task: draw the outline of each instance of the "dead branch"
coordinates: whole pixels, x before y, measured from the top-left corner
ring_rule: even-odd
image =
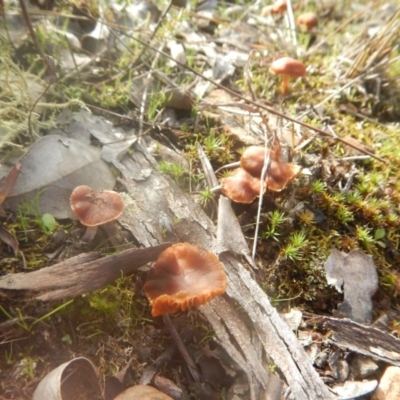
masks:
[[[10,291],[25,291],[30,293],[34,292],[36,300],[48,301],[72,298],[77,296],[103,287],[113,282],[122,275],[129,275],[145,264],[157,259],[158,255],[173,243],[165,243],[160,245],[143,249],[131,249],[123,251],[122,253],[99,258],[99,253],[94,253],[82,254],[49,267],[43,268],[39,270],[27,273],[19,273],[5,276],[0,278],[0,289]]]
[[[323,317],[322,322],[324,327],[332,331],[329,341],[342,349],[349,350],[378,359],[392,365],[400,366],[400,340],[388,333],[374,327],[360,324],[347,319],[342,319]]]

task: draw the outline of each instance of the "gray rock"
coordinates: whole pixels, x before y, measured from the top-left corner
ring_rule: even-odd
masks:
[[[371,376],[379,370],[379,365],[372,358],[368,357],[358,354],[354,354],[350,362],[350,372],[352,377],[356,380],[364,379]]]

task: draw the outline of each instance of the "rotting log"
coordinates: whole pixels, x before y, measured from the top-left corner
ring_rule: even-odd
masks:
[[[78,255],[49,267],[26,273],[19,273],[7,275],[0,278],[0,290],[16,291],[28,293],[37,300],[45,301],[49,301],[73,298],[88,292],[100,289],[113,282],[122,275],[130,275],[142,266],[157,259],[160,253],[170,246],[173,243],[164,243],[159,245],[142,249],[132,249],[126,250],[120,253],[100,258],[100,254],[95,252]]]

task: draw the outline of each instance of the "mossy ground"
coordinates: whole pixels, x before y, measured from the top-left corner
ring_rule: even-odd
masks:
[[[330,315],[342,297],[326,284],[324,263],[333,247],[345,252],[359,249],[372,256],[379,274],[380,288],[376,296],[375,315],[383,313],[390,307],[397,309],[400,286],[400,145],[400,67],[398,35],[387,40],[392,50],[384,55],[388,62],[380,63],[380,53],[367,72],[350,57],[362,45],[371,56],[377,48],[372,36],[362,35],[368,17],[351,18],[350,10],[340,3],[325,8],[312,3],[309,8],[322,15],[319,26],[314,35],[299,33],[298,41],[304,61],[310,66],[308,77],[293,83],[290,94],[282,98],[279,78],[270,74],[264,60],[283,53],[282,42],[265,42],[251,60],[251,86],[258,100],[271,102],[282,112],[323,129],[332,129],[338,137],[355,139],[359,145],[373,149],[385,162],[374,159],[341,159],[358,155],[337,140],[316,135],[311,129],[302,128],[296,133],[299,141],[314,137],[306,147],[292,146],[291,153],[294,162],[309,170],[310,174],[302,175],[281,192],[265,194],[257,249],[257,281],[279,308],[298,306],[313,313]],[[105,375],[110,375],[134,360],[132,382],[137,382],[146,363],[155,359],[163,350],[169,339],[153,323],[147,302],[141,291],[144,275],[131,278],[122,277],[114,284],[68,303],[43,305],[1,296],[0,320],[5,323],[0,332],[2,350],[0,360],[0,391],[5,398],[29,399],[37,383],[50,369],[75,356],[90,357]],[[76,104],[84,103],[129,116],[132,121],[139,121],[139,110],[132,104],[131,91],[132,78],[148,71],[155,54],[132,39],[122,53],[112,53],[109,58],[100,59],[96,66],[103,72],[95,76],[89,72],[62,75],[49,94],[53,103]],[[185,118],[179,130],[155,127],[147,132],[158,138],[163,137],[181,149],[190,161],[190,171],[168,162],[160,162],[160,171],[170,175],[186,190],[191,189],[209,215],[215,217],[215,197],[206,186],[195,146],[199,141],[215,168],[239,159],[244,145],[221,133],[220,127],[197,112],[183,112]],[[33,217],[22,210],[3,221],[3,226],[18,238],[24,261],[2,245],[1,274],[27,271],[52,264],[45,255],[51,249],[53,234],[44,230],[39,216]],[[257,204],[247,206],[234,205],[250,247],[253,240]],[[188,13],[173,9],[156,36],[156,40],[179,37],[173,29],[178,20],[193,18]],[[193,82],[195,77],[174,67],[161,57],[154,67],[180,84]],[[75,232],[77,224],[68,222],[55,228],[64,234],[73,254],[89,250],[78,247]],[[248,81],[242,68],[238,68],[235,76],[223,83],[248,96]],[[144,120],[146,127],[151,127],[166,98],[151,98]],[[33,74],[44,75],[32,45],[24,64]],[[213,334],[198,320],[195,325],[198,343],[207,342]],[[187,55],[191,67],[201,73],[206,64],[188,48]],[[222,3],[217,13],[221,18],[219,29],[235,25],[223,14],[229,5]],[[48,47],[53,39],[59,47],[59,40],[42,32],[39,39]],[[283,21],[277,19],[271,31],[284,32]],[[33,121],[35,130],[45,129],[49,121]],[[369,13],[380,13],[385,3],[376,2]],[[356,65],[361,74],[346,75],[350,67]],[[30,104],[22,104],[23,117],[30,109]],[[26,136],[15,140],[22,145],[30,140]],[[21,133],[18,117],[13,131]],[[394,319],[392,328],[395,332],[400,321]],[[316,52],[312,46],[325,39]],[[106,246],[98,249],[105,253],[113,250]],[[384,27],[388,20],[384,18],[378,22]],[[258,25],[260,32],[268,28]],[[8,112],[7,123],[13,120]],[[14,56],[9,45],[7,52]],[[69,6],[62,11],[71,12]]]

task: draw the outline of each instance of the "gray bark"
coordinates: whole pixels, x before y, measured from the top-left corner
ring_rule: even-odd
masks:
[[[129,195],[127,209],[120,221],[125,228],[131,231],[137,240],[145,246],[152,246],[167,240],[194,243],[218,254],[226,270],[228,277],[228,289],[226,294],[201,307],[200,311],[212,326],[219,342],[239,368],[246,374],[249,383],[251,399],[266,398],[266,390],[270,377],[268,365],[275,366],[290,388],[292,396],[295,400],[322,399],[332,399],[332,395],[316,373],[304,350],[289,327],[285,324],[270,303],[266,295],[252,277],[249,271],[241,262],[242,258],[249,260],[248,252],[243,247],[244,240],[239,236],[237,220],[233,219],[231,225],[225,221],[224,227],[219,226],[218,239],[216,226],[204,213],[198,205],[171,180],[157,172],[157,166],[152,156],[148,154],[145,148],[138,145],[137,151],[121,160],[124,166],[122,183],[126,186]],[[226,199],[221,197],[220,202],[221,218],[232,218]],[[145,178],[142,171],[146,171]],[[229,246],[228,242],[235,244]]]

